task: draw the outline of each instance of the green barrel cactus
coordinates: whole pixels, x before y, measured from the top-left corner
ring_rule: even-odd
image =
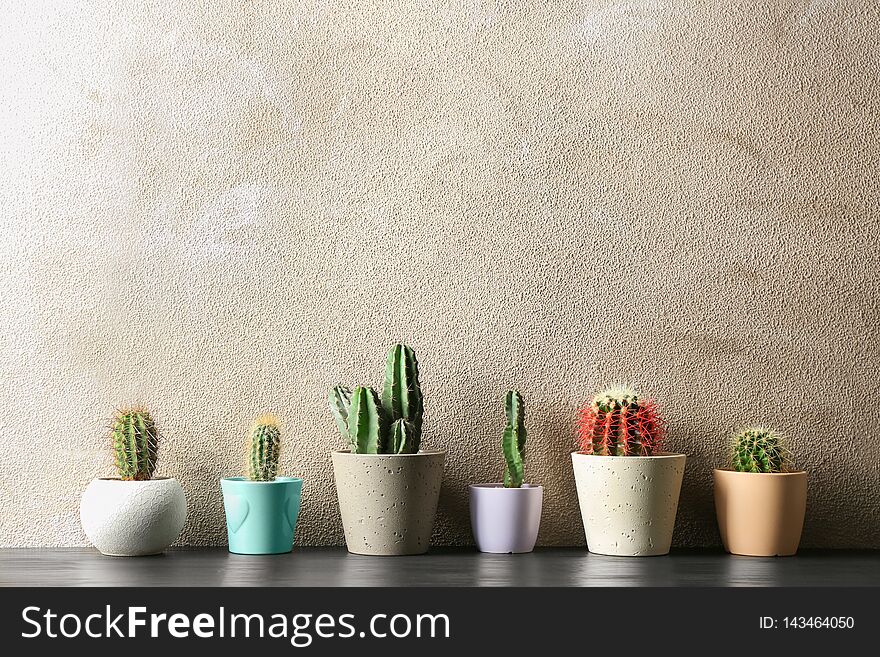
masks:
[[[277,474],[280,451],[280,428],[277,419],[270,415],[264,415],[256,420],[250,431],[250,442],[248,452],[247,476],[250,481],[273,481]]]
[[[772,429],[757,427],[750,427],[742,430],[735,436],[732,455],[732,468],[739,472],[764,473],[776,473],[788,471],[789,456],[784,437],[778,432]]]
[[[336,386],[329,391],[329,404],[332,415],[341,434],[349,443],[353,453],[364,454],[413,454],[419,451],[422,433],[423,401],[418,375],[418,364],[413,350],[406,345],[397,344],[389,351],[386,361],[385,379],[381,397],[372,387],[360,386],[352,390],[344,386]]]
[[[118,410],[111,424],[111,437],[115,460],[120,479],[128,481],[133,480],[141,481],[151,479],[155,471],[158,456],[159,436],[154,419],[148,410],[139,407]]]
[[[523,399],[519,391],[511,390],[506,393],[505,402],[505,411],[507,419],[507,424],[503,434],[502,445],[506,466],[503,479],[504,486],[508,488],[521,488],[523,481],[523,474],[527,433],[525,426],[525,408]]]

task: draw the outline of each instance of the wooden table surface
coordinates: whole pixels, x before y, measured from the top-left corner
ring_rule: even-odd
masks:
[[[297,548],[287,555],[249,556],[231,554],[223,548],[176,549],[159,556],[136,558],[105,557],[91,549],[0,549],[0,586],[505,586],[880,586],[880,551],[801,551],[797,556],[782,558],[733,557],[716,550],[673,551],[669,556],[640,558],[609,557],[590,554],[583,548],[548,548],[522,555],[492,555],[478,553],[471,548],[436,549],[425,555],[409,557],[367,557],[350,554],[338,548]]]

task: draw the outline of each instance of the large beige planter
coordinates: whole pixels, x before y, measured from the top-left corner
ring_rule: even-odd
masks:
[[[775,473],[750,473],[716,469],[714,473],[715,503],[719,529],[724,547],[729,553],[751,556],[787,556],[796,554],[799,544],[805,515],[807,491],[807,472]]]
[[[572,458],[578,496],[588,548],[593,553],[617,556],[650,556],[667,554],[670,548],[686,458],[683,454],[661,454],[649,457],[631,456],[596,456],[574,452]]]
[[[445,453],[437,451],[413,454],[387,455],[353,454],[346,450],[333,452],[332,456],[335,480],[347,547],[350,552],[367,555],[403,555],[422,554],[428,550],[442,481]]]

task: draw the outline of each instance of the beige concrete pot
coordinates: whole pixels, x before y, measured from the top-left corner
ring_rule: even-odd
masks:
[[[332,452],[334,474],[347,548],[350,552],[368,555],[403,555],[422,554],[428,550],[442,481],[445,453],[437,451],[412,454],[389,455],[352,454],[349,450]]]
[[[667,554],[670,548],[686,459],[686,455],[665,453],[649,457],[633,456],[596,456],[574,452],[572,458],[578,496],[588,548],[593,553],[618,556],[650,556]]]
[[[807,491],[807,472],[775,473],[751,473],[714,469],[715,506],[719,529],[725,550],[733,554],[752,556],[787,556],[796,554],[799,544],[805,515]]]

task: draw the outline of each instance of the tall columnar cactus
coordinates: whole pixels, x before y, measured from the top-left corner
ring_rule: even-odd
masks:
[[[650,456],[659,451],[665,435],[665,429],[655,401],[640,398],[633,390],[625,387],[612,387],[596,395],[590,404],[579,410],[578,439],[581,453],[606,456]]]
[[[118,410],[111,425],[111,436],[117,470],[121,480],[150,480],[154,473],[158,456],[159,434],[150,412],[140,407]]]
[[[247,470],[248,478],[253,481],[273,481],[277,474],[278,464],[280,453],[280,429],[277,419],[270,415],[264,415],[256,420],[250,431],[250,442],[248,452],[248,466]]]
[[[386,359],[385,379],[382,395],[382,407],[394,438],[389,446],[392,453],[414,453],[418,451],[421,439],[423,407],[423,399],[418,378],[418,364],[413,350],[409,347],[398,343],[389,352]]]
[[[343,386],[336,386],[329,391],[329,405],[338,429],[350,444],[352,452],[362,454],[409,454],[418,452],[421,440],[423,411],[423,400],[418,378],[418,364],[413,350],[405,345],[397,344],[389,351],[386,362],[385,380],[381,398],[371,387],[357,387],[353,391]]]
[[[757,427],[752,427],[744,429],[735,436],[732,457],[732,468],[739,472],[764,473],[777,473],[787,471],[788,467],[789,455],[784,438],[781,434],[772,429]]]
[[[505,402],[505,411],[507,419],[507,424],[503,434],[502,444],[506,467],[503,479],[505,488],[521,488],[523,481],[523,471],[525,456],[525,447],[527,436],[525,425],[525,404],[519,391],[511,390],[506,393]]]
[[[387,440],[387,427],[377,394],[371,387],[355,387],[352,395],[348,415],[348,437],[353,453],[370,454],[383,453]]]

